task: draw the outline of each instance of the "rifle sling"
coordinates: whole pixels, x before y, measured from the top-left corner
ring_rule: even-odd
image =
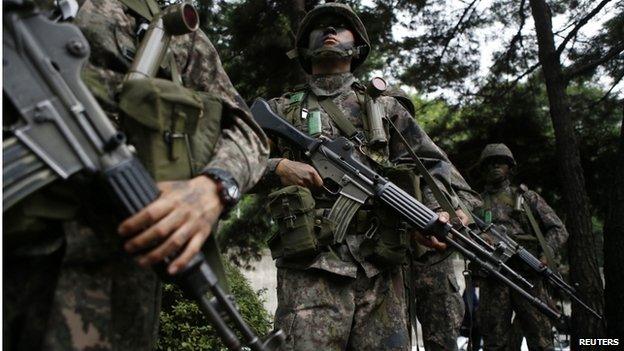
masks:
[[[539,226],[532,212],[530,207],[523,197],[522,204],[527,217],[534,232],[539,242],[543,252],[546,257],[548,266],[553,272],[557,272],[555,265],[555,263],[553,259],[553,255],[550,248],[547,243]],[[521,193],[520,196],[524,196]]]
[[[395,130],[401,141],[405,146],[408,152],[414,161],[417,169],[420,174],[425,180],[431,189],[435,198],[438,202],[441,208],[448,213],[451,218],[457,217],[454,207],[435,181],[433,177],[428,171],[421,160],[416,154],[405,138],[392,121],[388,118],[387,120],[390,126]]]

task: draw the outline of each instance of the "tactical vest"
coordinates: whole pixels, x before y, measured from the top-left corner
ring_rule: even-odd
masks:
[[[284,107],[283,116],[298,129],[310,131],[308,126],[304,126],[304,121],[313,118],[313,114],[324,109],[319,105],[318,100],[311,92],[307,85],[304,85],[285,95],[289,100],[288,105]],[[367,142],[370,138],[367,122],[366,111],[364,104],[367,97],[365,87],[358,83],[354,83],[352,87],[357,97],[363,117],[364,134],[362,139],[363,145],[362,150],[369,158],[382,167],[387,167],[391,166],[389,160],[389,150],[387,144],[383,147],[373,148]],[[307,115],[305,119],[303,118],[304,108]],[[386,125],[386,135],[390,134]],[[325,111],[329,116],[331,111]],[[340,130],[343,134],[346,131]]]
[[[288,186],[271,193],[269,197],[268,210],[279,228],[270,239],[269,244],[273,258],[284,258],[294,260],[305,260],[311,258],[328,247],[337,244],[333,231],[338,223],[333,223],[326,217],[333,203],[314,198],[308,189],[298,186]],[[360,254],[368,261],[383,267],[400,265],[404,262],[409,245],[409,236],[407,223],[396,220],[396,216],[388,209],[380,206],[358,211],[351,221],[348,232],[366,236],[360,247]],[[382,149],[373,150],[367,146],[365,137],[363,149],[367,156],[376,163],[381,173],[399,186],[420,199],[419,177],[408,166],[393,166],[389,161],[389,150],[387,145]],[[277,107],[279,113],[298,129],[310,132],[309,127],[303,123],[314,113],[322,108],[310,94],[309,90],[306,86],[284,95],[289,101],[285,104]],[[364,115],[366,110],[363,104],[366,97],[363,87],[356,83],[353,87]],[[286,154],[281,156],[291,159],[301,160],[301,155]],[[307,113],[306,119],[302,118],[302,113]],[[363,123],[365,131],[367,135],[366,123]]]
[[[483,214],[484,220],[488,223],[492,223],[494,219],[492,217],[492,209],[494,201],[501,202],[512,209],[511,218],[519,223],[523,233],[515,234],[512,239],[517,241],[534,254],[538,255],[541,250],[536,234],[532,228],[528,217],[522,204],[523,201],[527,201],[523,194],[528,190],[523,184],[519,187],[511,187],[511,194],[501,193],[494,195],[487,193],[483,198],[484,205],[483,208],[484,212]]]

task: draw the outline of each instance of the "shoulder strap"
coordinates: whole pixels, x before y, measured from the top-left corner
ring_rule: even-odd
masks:
[[[320,99],[311,92],[310,91],[309,98],[312,102],[315,98],[318,102],[318,103],[342,132],[349,138],[355,137],[358,132],[354,125],[350,122],[344,114],[336,104],[330,97],[325,97]]]
[[[524,200],[523,192],[519,192],[520,199],[525,213],[536,236],[539,242],[543,252],[547,260],[547,264],[552,271],[556,271],[555,267],[555,263],[553,259],[553,254],[550,247],[549,247],[537,222],[527,201]]]

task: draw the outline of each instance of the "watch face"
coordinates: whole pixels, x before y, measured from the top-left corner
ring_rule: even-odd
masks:
[[[229,186],[228,186],[226,191],[229,198],[235,201],[240,197],[240,193],[238,187],[235,185],[231,185]]]

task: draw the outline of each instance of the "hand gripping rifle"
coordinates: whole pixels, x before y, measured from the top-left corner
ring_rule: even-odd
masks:
[[[546,279],[550,284],[561,291],[599,319],[603,317],[596,311],[590,307],[578,297],[574,288],[565,282],[559,273],[550,268],[511,238],[506,233],[498,231],[493,224],[488,224],[474,214],[471,215],[475,223],[482,233],[490,233],[495,242],[492,248],[496,251],[500,252],[500,257],[505,260],[512,258],[523,263],[535,272]]]
[[[305,153],[324,181],[333,192],[340,195],[329,215],[337,224],[337,231],[346,228],[359,207],[372,198],[388,206],[417,230],[424,232],[444,241],[472,261],[478,264],[486,271],[519,293],[548,316],[556,320],[561,318],[562,314],[528,292],[502,273],[500,268],[503,263],[494,256],[485,248],[478,244],[465,234],[453,228],[450,224],[440,222],[438,215],[403,190],[362,163],[354,156],[358,149],[352,142],[342,136],[333,140],[323,137],[316,139],[304,134],[271,110],[267,102],[258,98],[251,107],[255,120],[268,134],[282,138]],[[521,276],[513,271],[514,275]]]
[[[130,150],[123,134],[116,130],[93,96],[80,79],[80,73],[89,55],[89,45],[78,28],[66,23],[54,23],[36,11],[33,6],[17,0],[9,1],[3,2],[3,92],[5,99],[3,155],[3,211],[7,210],[24,198],[56,180],[65,180],[79,174],[102,178],[126,216],[135,214],[158,197],[159,192],[154,181]],[[163,280],[170,280],[179,285],[188,297],[195,300],[226,346],[231,350],[242,350],[243,346],[226,321],[231,321],[244,338],[246,344],[251,350],[266,351],[277,350],[284,337],[281,331],[274,332],[263,343],[245,322],[232,301],[219,285],[216,276],[200,252],[178,275],[170,276],[165,274],[164,263],[154,267]],[[152,32],[146,34],[146,38],[157,38],[141,42],[132,72],[139,70],[143,65],[160,59],[156,53],[166,50],[167,37],[195,30],[198,25],[197,13],[193,7],[187,4],[170,7],[152,21]],[[154,46],[161,47],[157,50],[144,48]],[[213,295],[212,300],[207,297],[208,291]],[[153,69],[154,64],[144,66]]]

